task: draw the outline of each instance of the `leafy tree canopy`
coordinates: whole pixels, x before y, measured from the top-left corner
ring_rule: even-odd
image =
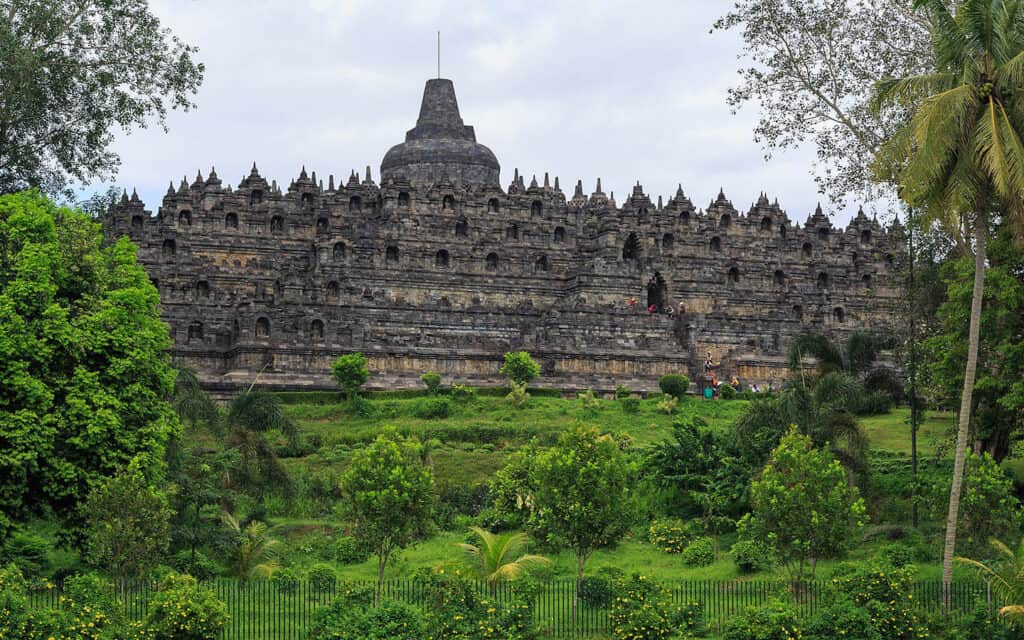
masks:
[[[159,319],[158,293],[136,260],[135,247],[125,239],[103,248],[99,225],[80,213],[56,206],[35,191],[0,196],[0,363],[0,536],[5,535],[12,523],[49,508],[66,520],[76,521],[77,505],[100,480],[133,463],[153,481],[162,471],[165,445],[179,427],[170,403],[175,377],[167,352],[171,344],[166,325]]]
[[[204,66],[193,59],[198,50],[181,42],[152,15],[147,0],[94,0],[90,2],[53,2],[49,0],[8,0],[0,6],[0,104],[0,194],[35,186],[51,194],[67,190],[68,182],[110,177],[119,165],[119,157],[110,150],[116,127],[127,131],[155,120],[163,126],[168,109],[193,107],[191,100],[203,80]]]

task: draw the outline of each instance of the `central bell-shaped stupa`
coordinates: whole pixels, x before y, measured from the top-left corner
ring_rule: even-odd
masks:
[[[381,164],[381,178],[404,178],[413,184],[432,184],[446,177],[449,181],[498,187],[500,166],[494,154],[488,147],[477,143],[473,127],[464,124],[460,114],[452,80],[438,78],[427,81],[416,126],[407,132],[405,142],[394,146],[386,153]]]

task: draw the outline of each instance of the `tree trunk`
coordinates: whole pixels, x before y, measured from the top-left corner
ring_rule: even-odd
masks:
[[[911,445],[911,462],[913,483],[912,508],[912,522],[915,529],[919,528],[919,515],[918,454],[917,441],[919,418],[919,413],[917,401],[917,361],[916,356],[917,326],[916,309],[917,295],[915,277],[914,227],[913,210],[910,209],[907,216],[909,265],[909,294],[912,305],[907,314],[910,326],[909,336],[910,340],[909,367],[910,415]]]
[[[572,624],[575,629],[577,621],[578,605],[584,572],[584,568],[586,557],[582,554],[577,556],[578,566],[575,589],[573,597],[572,610]]]
[[[373,607],[379,607],[382,590],[384,570],[387,560],[387,552],[383,549],[379,549],[378,554],[378,561],[377,582],[374,597]]]
[[[945,534],[942,570],[942,595],[944,608],[948,610],[950,606],[950,592],[956,540],[959,507],[971,415],[972,399],[975,382],[979,345],[980,319],[982,308],[986,254],[987,219],[983,213],[979,213],[975,222],[975,240],[976,244],[975,269],[969,330],[968,352],[959,414],[953,473],[949,502],[949,509]]]

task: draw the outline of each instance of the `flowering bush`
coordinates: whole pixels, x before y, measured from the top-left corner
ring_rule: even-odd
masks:
[[[679,401],[676,397],[666,395],[658,404],[657,407],[658,411],[664,414],[671,415],[676,413]]]
[[[149,613],[146,620],[146,627],[153,640],[212,640],[218,637],[227,622],[228,616],[226,605],[218,599],[211,590],[199,584],[194,577],[186,575],[174,575],[167,578],[151,601]]]
[[[534,637],[530,604],[533,600],[534,586],[529,580],[518,580],[510,583],[513,598],[503,603],[491,596],[479,594],[475,587],[457,571],[453,573],[443,570],[435,571],[422,571],[415,578],[426,590],[424,609],[426,637],[450,640],[524,640]]]
[[[893,569],[888,567],[851,565],[840,569],[832,579],[830,587],[833,600],[837,602],[847,601],[865,610],[883,640],[908,640],[929,638],[927,626],[919,617],[913,605],[910,587],[915,574],[912,566]]]
[[[635,574],[628,579],[620,581],[617,586],[618,595],[613,600],[609,617],[614,638],[621,640],[662,640],[678,637],[679,632],[701,634],[706,630],[703,620],[702,609],[700,603],[689,603],[682,605],[673,602],[670,592],[656,582],[644,576]]]
[[[762,607],[750,607],[741,615],[728,622],[722,640],[802,640],[804,636],[798,623],[797,613],[792,606],[784,602],[775,600]]]
[[[605,608],[611,604],[616,594],[617,584],[622,578],[622,571],[616,567],[603,567],[597,571],[595,575],[584,577],[580,585],[580,600],[592,608]]]
[[[313,640],[407,640],[425,637],[422,615],[410,605],[388,600],[383,601],[378,607],[374,608],[360,598],[355,600],[344,594],[332,602],[330,606],[320,609],[315,615],[309,638]]]
[[[708,537],[700,537],[693,540],[682,552],[682,559],[685,564],[691,566],[707,566],[714,563],[715,557],[714,541]]]
[[[651,522],[648,531],[648,541],[664,553],[682,553],[693,537],[693,530],[692,526],[679,519],[657,519]]]

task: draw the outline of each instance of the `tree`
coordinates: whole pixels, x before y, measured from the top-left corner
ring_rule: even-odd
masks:
[[[86,524],[85,537],[85,555],[90,562],[122,578],[141,576],[158,564],[168,548],[170,540],[169,520],[171,512],[165,495],[150,486],[139,471],[130,469],[107,480],[90,493],[83,507]]]
[[[864,525],[866,508],[855,487],[849,486],[843,468],[828,452],[814,448],[811,438],[800,434],[794,426],[774,451],[760,478],[753,482],[751,488],[751,512],[741,520],[740,527],[743,537],[767,542],[776,550],[795,584],[800,584],[805,574],[805,567],[810,564],[812,579],[817,559],[835,557],[845,552],[856,530]]]
[[[264,522],[253,521],[243,527],[230,513],[223,512],[222,519],[233,539],[232,549],[229,560],[229,568],[232,574],[239,579],[243,586],[253,579],[269,577],[279,566],[277,549],[281,542],[268,535],[267,526]]]
[[[342,478],[341,487],[347,501],[348,514],[354,524],[353,535],[361,543],[373,551],[377,558],[377,580],[374,603],[379,604],[385,567],[393,551],[404,547],[419,535],[430,521],[433,505],[433,475],[421,462],[420,445],[416,439],[401,439],[394,431],[378,436],[372,444],[356,452]]]
[[[521,532],[507,532],[495,534],[476,526],[470,528],[477,538],[478,544],[459,543],[458,545],[465,553],[469,563],[479,578],[492,585],[502,581],[513,580],[527,573],[532,569],[550,564],[550,560],[542,556],[527,553],[529,540],[526,534]]]
[[[529,465],[527,502],[529,506],[528,526],[535,536],[556,547],[570,548],[576,559],[576,585],[573,602],[573,617],[574,623],[587,559],[598,548],[616,544],[634,522],[638,513],[638,499],[633,489],[639,472],[634,461],[629,460],[611,435],[602,435],[595,427],[578,426],[560,435],[558,445],[539,452]]]
[[[172,540],[175,549],[188,550],[190,567],[195,564],[198,550],[217,541],[221,530],[221,511],[233,502],[233,492],[226,487],[232,469],[237,467],[235,452],[229,450],[197,455],[195,451],[186,451],[169,462],[168,478],[175,489],[170,493],[174,514],[171,520]]]
[[[816,360],[816,369],[819,376],[835,372],[842,373],[864,384],[870,391],[882,391],[892,394],[900,393],[899,384],[890,368],[875,366],[881,352],[887,345],[881,337],[856,329],[848,335],[842,344],[835,342],[825,335],[817,333],[805,333],[797,336],[790,341],[787,352],[787,364],[792,371],[802,373],[803,358],[812,357]]]
[[[187,368],[177,368],[172,403],[175,411],[184,425],[189,426],[203,428],[219,433],[222,429],[220,412],[216,404],[202,388],[195,371]]]
[[[236,485],[261,496],[271,490],[280,489],[289,494],[293,488],[289,475],[278,459],[273,446],[264,435],[269,431],[280,431],[294,448],[298,442],[298,431],[296,425],[285,413],[279,397],[267,391],[250,389],[234,398],[228,408],[224,421],[227,428],[226,446],[238,452],[237,465],[234,475]]]
[[[227,607],[223,601],[219,600],[211,588],[198,583],[195,577],[187,575],[172,575],[165,579],[149,604],[145,623],[148,633],[146,637],[156,640],[214,640],[222,633],[229,617]]]
[[[158,293],[136,260],[135,247],[125,239],[103,247],[99,225],[77,212],[60,207],[33,191],[0,197],[0,343],[0,510],[0,538],[5,537],[12,523],[51,510],[73,527],[78,521],[78,506],[91,487],[137,460],[137,468],[155,483],[162,473],[165,445],[180,427],[168,400],[172,394],[175,374],[169,363],[170,336],[160,317]]]
[[[351,399],[358,395],[361,386],[369,380],[369,372],[366,357],[362,354],[357,352],[340,356],[332,363],[332,376],[342,389],[347,398]]]
[[[56,3],[45,0],[7,0],[0,11],[0,63],[4,79],[0,86],[0,193],[7,193],[34,186],[51,193],[66,191],[70,181],[86,182],[93,178],[108,178],[118,169],[119,157],[110,150],[115,127],[127,131],[155,120],[164,127],[168,108],[188,110],[203,78],[204,66],[193,59],[198,50],[183,43],[160,24],[145,0],[99,0],[88,3]]]
[[[761,112],[754,134],[769,158],[777,150],[791,149],[809,142],[816,147],[818,162],[813,173],[821,191],[837,204],[853,193],[870,200],[894,195],[889,185],[876,181],[870,165],[878,147],[907,120],[906,109],[894,105],[880,112],[870,108],[873,84],[887,76],[900,76],[925,72],[930,64],[930,37],[927,22],[903,0],[855,0],[851,2],[832,2],[828,0],[739,0],[715,25],[716,30],[740,29],[744,49],[740,57],[751,63],[739,71],[741,83],[729,91],[728,101],[734,110],[753,102]]]
[[[993,563],[986,563],[966,558],[957,558],[958,562],[978,569],[979,573],[988,583],[997,596],[996,600],[1002,604],[998,612],[1016,629],[1020,629],[1024,624],[1024,540],[1023,538],[1015,554],[1005,543],[993,538],[991,543],[997,553],[998,559]]]
[[[518,352],[509,352],[504,354],[504,362],[500,369],[500,373],[508,378],[510,382],[525,386],[540,375],[540,366],[527,351],[520,351]]]
[[[960,495],[976,377],[987,243],[992,216],[1002,216],[1018,230],[1024,221],[1024,99],[1018,89],[1024,77],[1024,12],[1019,0],[915,0],[932,22],[935,72],[880,81],[874,103],[878,110],[892,104],[911,109],[911,120],[893,134],[879,150],[875,167],[881,178],[894,181],[900,189],[900,197],[910,206],[921,210],[925,218],[942,221],[946,228],[958,233],[962,225],[972,229],[975,261],[967,355],[961,400],[943,558],[943,597],[948,607]]]

